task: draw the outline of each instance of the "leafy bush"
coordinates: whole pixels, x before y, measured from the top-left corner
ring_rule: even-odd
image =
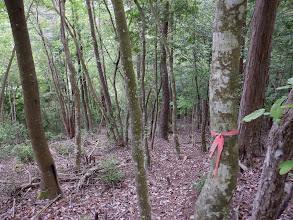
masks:
[[[117,185],[121,180],[124,174],[121,170],[119,170],[116,164],[115,158],[114,157],[110,157],[109,159],[100,161],[100,165],[102,168],[104,172],[104,174],[99,178],[106,184],[113,184]]]
[[[17,145],[12,149],[12,153],[16,156],[19,161],[23,163],[27,163],[35,161],[35,156],[32,147],[29,145]]]
[[[23,143],[28,137],[27,129],[26,129],[24,125],[17,122],[14,122],[10,120],[6,120],[1,124],[0,129],[0,144],[1,146],[8,145],[13,145]]]

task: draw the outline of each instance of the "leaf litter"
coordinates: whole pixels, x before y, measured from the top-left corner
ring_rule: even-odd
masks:
[[[74,156],[67,152],[60,154],[60,147],[69,147],[75,144],[73,140],[64,140],[52,142],[49,147],[53,155],[60,180],[61,187],[66,197],[59,199],[44,209],[50,200],[36,200],[39,178],[40,174],[36,163],[17,166],[17,161],[13,158],[7,158],[0,162],[0,219],[30,219],[35,216],[43,209],[37,219],[92,219],[96,216],[100,219],[127,219],[134,220],[139,219],[139,212],[137,200],[132,160],[130,147],[119,147],[110,143],[105,130],[97,135],[88,135],[83,142],[84,152],[88,153],[94,149],[91,160],[84,158],[81,173],[74,173]],[[155,139],[154,149],[150,150],[151,158],[151,168],[147,172],[153,219],[191,219],[193,214],[195,202],[199,194],[200,186],[205,173],[209,172],[209,162],[208,153],[201,152],[200,133],[195,133],[195,143],[192,142],[190,125],[182,126],[178,135],[182,154],[179,160],[176,155],[176,151],[172,146],[172,135],[169,136],[170,143],[159,138]],[[255,168],[240,173],[233,198],[233,208],[238,216],[237,219],[249,219],[251,212],[261,173],[263,158],[257,158],[255,162]],[[120,182],[115,185],[104,184],[100,178],[102,174],[98,171],[89,177],[82,188],[77,188],[78,182],[88,170],[99,165],[99,161],[114,157],[116,165],[124,174]],[[292,200],[280,218],[284,220],[293,219],[293,204]],[[31,187],[24,188],[20,192],[21,186],[31,182]],[[292,178],[288,178],[288,182],[293,182]]]

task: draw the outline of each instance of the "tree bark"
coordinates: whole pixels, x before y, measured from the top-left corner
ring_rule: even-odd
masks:
[[[152,150],[154,147],[154,140],[156,133],[157,124],[158,114],[159,107],[158,98],[159,94],[158,83],[158,73],[157,56],[157,42],[158,44],[157,37],[157,25],[155,28],[155,60],[154,64],[155,72],[155,92],[156,94],[154,114],[154,120],[152,124],[152,131],[150,147]]]
[[[255,10],[252,23],[252,28],[250,38],[250,42],[245,71],[245,77],[243,91],[240,104],[239,118],[239,122],[247,115],[254,111],[254,110],[262,108],[264,104],[265,94],[265,90],[268,79],[268,71],[269,65],[273,30],[276,16],[279,0],[257,0],[255,6]],[[252,165],[251,158],[252,158],[260,154],[260,140],[259,140],[261,129],[261,118],[254,120],[250,123],[244,123],[239,125],[239,151],[241,160],[247,160],[247,165]]]
[[[255,202],[253,206],[252,216],[252,220],[259,220],[276,219],[278,216],[278,211],[284,197],[284,188],[287,175],[280,175],[278,167],[281,162],[292,159],[293,155],[293,108],[285,109],[282,117],[281,118],[282,121],[280,125],[274,123],[270,131],[267,143],[268,150],[267,151],[266,158],[264,162],[263,169],[259,186],[256,196]],[[285,104],[293,104],[293,89],[292,89]]]
[[[140,214],[140,219],[152,219],[151,214],[151,208],[149,198],[148,188],[147,181],[146,172],[144,168],[144,159],[142,141],[142,130],[143,132],[142,116],[137,96],[137,88],[133,66],[130,41],[128,29],[122,0],[112,0],[116,21],[117,30],[120,48],[122,65],[123,69],[125,82],[126,86],[126,93],[128,101],[130,117],[131,118],[132,148],[132,154],[134,163],[136,184]]]
[[[52,198],[59,194],[63,194],[59,185],[57,173],[54,161],[45,138],[45,133],[42,121],[40,103],[37,78],[34,63],[28,31],[24,13],[24,6],[22,0],[5,0],[5,4],[9,15],[11,26],[15,44],[18,63],[24,98],[24,108],[27,126],[31,142],[41,174],[41,178],[40,191],[38,197],[39,199],[46,198]]]
[[[146,67],[145,69],[146,61],[145,63],[146,55],[146,37],[145,39],[146,25],[145,16],[143,10],[139,4],[137,0],[134,0],[135,3],[139,11],[141,17],[142,25],[142,36],[141,34],[142,42],[142,52],[141,63],[142,67],[141,76],[141,95],[142,93],[141,102],[142,107],[143,123],[143,142],[146,158],[146,165],[149,169],[151,164],[150,159],[150,154],[148,144],[148,135],[147,137],[148,131],[148,116],[146,99],[145,90],[145,81]]]
[[[218,0],[215,15],[213,34],[212,68],[210,78],[210,97],[211,131],[219,133],[224,133],[237,130],[237,113],[238,100],[237,96],[239,65],[241,31],[243,19],[245,15],[246,1],[232,0],[228,1],[222,0]],[[223,219],[226,215],[230,200],[237,182],[238,170],[238,156],[237,135],[223,137],[225,142],[219,164],[217,175],[215,178],[214,176],[216,158],[215,154],[212,159],[210,171],[205,184],[196,202],[194,217],[195,220],[210,220]]]
[[[161,44],[160,69],[162,86],[162,93],[161,112],[159,118],[159,137],[164,138],[162,139],[168,140],[168,134],[169,112],[169,107],[170,101],[168,72],[167,67],[167,59],[166,50],[162,39]],[[159,25],[157,24],[159,31],[162,31],[162,36],[163,34],[165,38],[166,37],[168,30],[168,18],[167,11],[169,6],[169,2],[164,3],[163,12],[163,20],[164,20],[161,30]],[[152,4],[150,1],[150,5]]]
[[[201,137],[202,137],[201,141],[202,147],[202,151],[205,152],[207,151],[206,136],[206,132],[207,116],[207,100],[203,98],[202,101],[202,115],[201,132]]]

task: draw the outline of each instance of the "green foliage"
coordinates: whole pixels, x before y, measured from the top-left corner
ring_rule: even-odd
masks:
[[[14,122],[10,120],[6,120],[1,124],[0,129],[0,145],[3,146],[8,145],[12,145],[12,146],[16,144],[23,143],[28,137],[27,131],[24,125],[21,124],[17,122]]]
[[[116,162],[114,157],[111,157],[106,160],[102,160],[100,161],[100,165],[104,172],[104,173],[100,178],[104,184],[112,184],[117,185],[121,180],[124,175],[124,173],[117,167]]]
[[[287,174],[292,168],[293,170],[293,161],[289,160],[282,162],[279,166],[280,171],[280,175],[282,175]]]
[[[35,161],[35,156],[33,151],[32,146],[28,145],[16,145],[12,150],[12,152],[20,162],[25,163],[27,163]]]
[[[264,114],[265,113],[265,109],[260,109],[256,110],[250,114],[244,117],[241,122],[249,122],[258,118]]]
[[[11,155],[12,147],[11,145],[2,146],[4,145],[0,146],[0,160],[8,159]]]
[[[207,175],[206,173],[202,173],[202,175],[200,174],[197,176],[201,179],[198,181],[192,181],[194,182],[190,185],[194,188],[192,189],[197,189],[198,193],[200,193],[207,179]]]
[[[73,155],[75,147],[73,146],[75,145],[60,145],[60,146],[56,148],[56,153],[61,156],[69,156]]]
[[[49,140],[54,138],[54,136],[52,132],[48,131],[46,132],[45,133],[46,139]]]
[[[249,122],[258,118],[263,115],[268,115],[272,117],[273,117],[273,121],[279,124],[281,123],[280,117],[282,116],[284,107],[285,108],[292,108],[293,106],[293,104],[290,104],[282,106],[281,105],[283,102],[287,97],[288,96],[283,96],[275,102],[272,106],[270,110],[270,112],[265,112],[265,109],[260,109],[256,110],[250,114],[246,116],[242,119],[241,123],[245,122]],[[289,88],[293,88],[293,78],[291,78],[288,80]],[[284,87],[279,87],[279,89],[284,89]]]

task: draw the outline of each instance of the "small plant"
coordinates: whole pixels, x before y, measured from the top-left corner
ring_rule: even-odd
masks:
[[[54,136],[52,132],[48,131],[46,132],[45,133],[46,139],[49,140],[54,138]]]
[[[190,185],[194,188],[192,189],[198,189],[196,190],[200,193],[205,183],[207,178],[207,174],[205,173],[201,173],[203,174],[199,174],[198,177],[201,179],[198,181],[192,181],[194,182]]]
[[[100,165],[104,172],[104,174],[99,178],[106,184],[112,184],[117,185],[121,180],[124,174],[121,170],[119,170],[116,164],[115,158],[114,157],[110,157],[109,159],[100,161]]]
[[[6,145],[8,146],[0,146],[0,160],[8,159],[12,154],[11,155],[12,146],[10,145]]]
[[[69,156],[73,154],[74,153],[74,149],[75,149],[74,145],[60,145],[60,146],[56,148],[56,153],[59,155],[64,155]]]
[[[12,149],[12,153],[16,156],[19,161],[23,163],[27,163],[35,161],[35,156],[33,151],[32,146],[28,145],[17,145]]]

